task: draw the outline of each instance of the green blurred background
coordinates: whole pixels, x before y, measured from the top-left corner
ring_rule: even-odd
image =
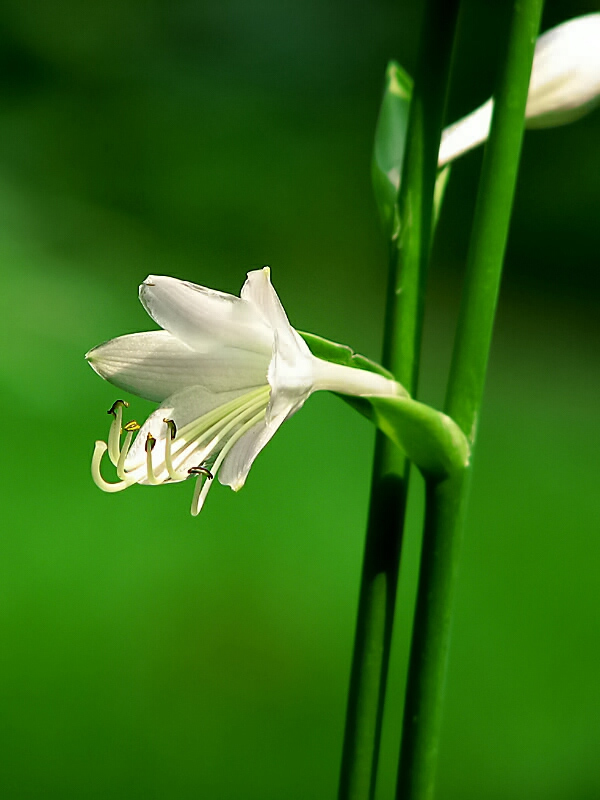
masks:
[[[119,394],[87,368],[82,353],[106,338],[152,327],[136,297],[138,283],[155,271],[237,293],[247,270],[270,263],[275,283],[294,325],[347,343],[375,359],[379,355],[386,259],[370,188],[370,151],[386,60],[394,56],[410,70],[414,65],[420,2],[181,2],[121,0],[5,0],[0,11],[0,255],[2,266],[3,530],[0,542],[0,788],[6,798],[208,798],[216,800],[322,800],[336,795],[373,440],[370,426],[334,397],[316,395],[261,454],[242,493],[215,486],[199,519],[188,515],[192,486],[137,487],[115,496],[101,494],[88,475],[93,441],[108,434],[107,408]],[[568,128],[527,133],[482,424],[457,604],[438,792],[445,800],[498,799],[590,800],[599,796],[600,690],[598,431],[598,232],[600,116],[599,112]],[[430,287],[421,397],[441,405],[481,153],[472,153],[455,166],[436,245]],[[506,4],[470,1],[463,17],[449,122],[485,100],[491,90]],[[404,670],[405,640],[414,587],[415,525],[399,605],[378,799],[391,798]],[[597,9],[595,2],[548,1],[543,27]],[[133,416],[142,419],[151,406],[131,398]]]

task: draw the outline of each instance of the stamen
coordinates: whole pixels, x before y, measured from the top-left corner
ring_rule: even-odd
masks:
[[[210,481],[214,477],[211,471],[207,468],[200,465],[195,467],[188,469],[188,473],[191,475],[202,475],[206,476]]]
[[[95,448],[92,460],[91,471],[93,479],[97,486],[104,491],[111,493],[117,492],[127,488],[131,485],[131,481],[123,480],[117,483],[110,483],[104,480],[100,470],[102,458],[108,447],[104,441],[96,441]]]
[[[108,451],[109,457],[114,466],[117,466],[120,455],[120,441],[123,411],[123,407],[129,405],[124,400],[116,400],[107,413],[113,415],[113,420],[109,431],[108,442]]]
[[[125,466],[136,431],[140,430],[140,426],[134,419],[123,426],[123,408],[128,406],[127,401],[116,400],[108,411],[113,417],[107,443],[97,441],[92,461],[92,475],[95,482],[104,492],[118,492],[138,482],[158,485],[170,480],[182,481],[191,476],[196,476],[192,502],[192,512],[195,516],[202,507],[213,479],[227,454],[244,433],[264,418],[270,392],[270,386],[263,386],[251,390],[246,394],[220,406],[190,422],[178,430],[174,419],[164,418],[168,431],[162,433],[158,440],[149,432],[143,445],[147,459],[128,471]],[[107,450],[111,461],[115,465],[119,481],[111,484],[101,476],[101,460]],[[188,468],[189,462],[199,464]],[[124,432],[125,436],[121,446],[121,439]],[[160,446],[156,449],[157,440]],[[164,441],[164,457],[162,449]]]
[[[216,475],[221,464],[235,443],[249,430],[263,419],[266,414],[266,409],[262,409],[238,428],[238,429],[230,438],[220,452],[215,461],[212,468],[214,476]],[[212,482],[204,481],[202,486],[197,485],[202,481],[202,477],[198,477],[192,501],[191,512],[192,516],[197,516],[201,510],[204,503]]]
[[[157,478],[153,470],[152,457],[152,451],[155,447],[156,441],[155,437],[149,432],[147,438],[145,446],[146,454],[146,462],[147,482],[153,485],[158,485],[163,482]]]
[[[204,476],[199,475],[195,483],[191,504],[191,514],[196,517],[201,509],[200,498],[201,491],[205,483],[209,483]]]
[[[172,441],[176,438],[177,430],[174,420],[166,418],[162,420],[167,424],[169,432],[165,440],[165,464],[169,477],[174,481],[180,481],[184,480],[189,476],[185,473],[180,473],[175,470],[172,459]]]
[[[260,399],[267,405],[270,392],[270,386],[262,386],[241,397],[236,398],[206,414],[199,419],[194,420],[181,428],[178,432],[180,437],[190,441],[192,433],[198,429],[199,423],[202,423],[202,429],[205,430],[214,423],[229,417],[230,413],[239,412],[252,403]]]
[[[121,399],[117,399],[112,405],[110,409],[106,412],[116,417],[116,411],[119,406],[124,407],[129,407],[129,403]]]
[[[164,418],[162,421],[166,423],[169,430],[171,440],[175,440],[177,432],[177,428],[175,423],[173,419]]]
[[[127,432],[116,467],[118,477],[122,480],[127,480],[127,474],[125,471],[124,466],[127,455],[130,448],[134,432],[140,429],[140,426],[134,419],[125,425],[123,429]]]
[[[244,398],[244,402],[240,403],[239,399],[234,403],[230,403],[220,408],[220,413],[218,417],[212,412],[202,419],[203,424],[198,425],[198,420],[191,424],[184,426],[180,432],[180,445],[176,454],[176,459],[179,464],[183,463],[189,458],[202,442],[210,439],[209,443],[201,452],[198,459],[201,462],[206,462],[209,455],[218,448],[219,444],[234,427],[244,422],[246,418],[267,405],[270,390],[267,386],[251,392]],[[197,427],[197,434],[193,429],[194,423]],[[188,434],[192,434],[186,441],[185,439]],[[180,472],[178,479],[182,479]]]

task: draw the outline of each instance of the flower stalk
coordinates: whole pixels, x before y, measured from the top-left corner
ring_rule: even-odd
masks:
[[[400,232],[390,243],[390,252],[384,338],[383,366],[392,371],[411,394],[416,387],[423,315],[423,294],[430,251],[436,168],[459,0],[428,0],[425,11],[420,54],[411,106],[402,181],[398,201]],[[339,788],[339,800],[368,800],[374,797],[396,592],[407,495],[408,463],[401,451],[378,433],[372,479],[371,497],[361,581]]]
[[[467,263],[467,271],[449,383],[445,410],[461,427],[473,447],[476,437],[490,346],[519,162],[529,81],[535,41],[540,22],[543,0],[515,0],[506,53],[500,72],[490,139],[485,152]],[[426,481],[426,514],[416,610],[410,660],[396,798],[400,800],[432,800],[434,795],[453,607],[464,515],[471,471],[470,467],[443,481]]]

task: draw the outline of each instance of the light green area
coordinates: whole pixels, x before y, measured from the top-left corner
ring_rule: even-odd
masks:
[[[371,176],[375,201],[381,218],[383,231],[387,239],[395,238],[400,234],[401,226],[397,205],[398,193],[401,181],[411,96],[413,89],[413,80],[403,67],[395,61],[390,61],[386,68],[382,99],[375,131],[373,153],[371,167]],[[436,182],[434,198],[433,225],[435,230],[451,168],[450,163],[440,171]]]
[[[397,206],[398,191],[401,180],[410,105],[413,88],[413,80],[399,63],[391,60],[387,65],[382,99],[375,132],[371,174],[375,199],[380,215],[386,240],[398,235],[400,227]]]
[[[114,497],[100,493],[88,475],[93,441],[108,434],[110,405],[118,395],[86,366],[82,354],[100,341],[150,326],[135,289],[149,272],[164,272],[237,293],[247,270],[268,263],[292,324],[343,342],[378,360],[385,259],[369,183],[369,158],[382,70],[389,56],[410,54],[415,28],[374,9],[329,16],[310,4],[296,11],[233,4],[207,15],[199,6],[148,12],[126,2],[95,5],[83,26],[74,3],[13,5],[2,57],[13,59],[2,100],[0,169],[1,375],[5,430],[1,471],[3,511],[0,539],[0,717],[2,794],[6,798],[285,800],[334,798],[337,784],[370,470],[372,434],[369,424],[337,398],[316,394],[261,453],[242,492],[215,485],[199,518],[188,515],[192,486],[134,487]],[[521,183],[482,419],[458,597],[439,776],[440,796],[452,800],[584,800],[598,795],[597,744],[600,734],[598,571],[599,334],[597,308],[597,149],[600,121],[597,112],[571,128],[527,134]],[[426,327],[422,400],[440,409],[456,302],[460,229],[477,154],[455,166],[442,213]],[[396,638],[378,800],[388,800],[393,785],[404,649]],[[456,116],[489,96],[470,71]],[[411,587],[404,587],[398,605],[399,632],[406,630]],[[131,414],[140,421],[152,406],[129,396]]]
[[[88,470],[94,439],[108,434],[107,410],[116,394],[85,365],[81,353],[98,338],[98,317],[111,335],[134,313],[136,298],[111,294],[111,283],[81,283],[52,265],[52,280],[23,260],[3,294],[3,318],[11,335],[10,370],[2,371],[9,446],[1,465],[5,515],[1,540],[3,771],[9,797],[140,797],[299,798],[335,795],[368,485],[371,435],[369,425],[337,398],[317,395],[283,429],[260,457],[241,493],[215,485],[199,518],[188,515],[192,486],[134,487],[117,496],[103,495],[93,484]],[[599,635],[597,610],[598,506],[594,469],[600,438],[595,422],[600,382],[589,367],[596,348],[578,332],[585,320],[580,307],[540,306],[529,296],[507,303],[499,325],[480,439],[459,591],[440,772],[440,787],[448,797],[579,798],[596,783]],[[402,646],[397,640],[392,670],[390,706],[384,738],[382,799],[395,755]],[[440,323],[430,330],[428,355],[431,371],[439,370],[448,329]],[[399,632],[407,625],[406,591],[398,607]],[[35,338],[24,312],[36,310],[41,328]],[[148,405],[131,397],[131,413],[140,419]],[[432,309],[443,319],[447,288]],[[29,293],[34,285],[43,295],[42,308]],[[435,400],[437,378],[430,378],[428,394]]]

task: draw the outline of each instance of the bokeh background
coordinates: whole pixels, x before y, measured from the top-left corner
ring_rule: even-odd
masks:
[[[3,425],[0,560],[0,784],[5,798],[209,798],[213,800],[316,800],[335,798],[363,540],[373,435],[367,423],[333,396],[314,396],[260,456],[242,493],[215,486],[199,519],[188,515],[192,486],[136,487],[112,497],[98,491],[88,473],[93,441],[108,434],[107,409],[118,394],[84,363],[83,352],[109,337],[152,327],[136,297],[137,286],[149,272],[165,273],[237,293],[247,270],[270,263],[275,284],[294,325],[350,344],[359,352],[378,358],[386,264],[369,178],[371,144],[386,61],[393,56],[413,69],[421,4],[417,0],[362,2],[167,2],[163,0],[5,0],[0,11],[0,231]],[[600,111],[570,127],[527,133],[487,390],[458,596],[439,778],[439,797],[454,799],[588,800],[599,797],[600,689],[598,422],[600,119]],[[472,153],[455,165],[439,230],[429,292],[421,397],[441,405],[481,153]],[[466,2],[448,122],[465,113],[490,95],[506,3]],[[416,556],[416,529],[413,523],[399,606],[378,798],[391,798]],[[596,2],[547,1],[543,27],[597,9]],[[133,417],[143,418],[151,406],[131,397]]]

